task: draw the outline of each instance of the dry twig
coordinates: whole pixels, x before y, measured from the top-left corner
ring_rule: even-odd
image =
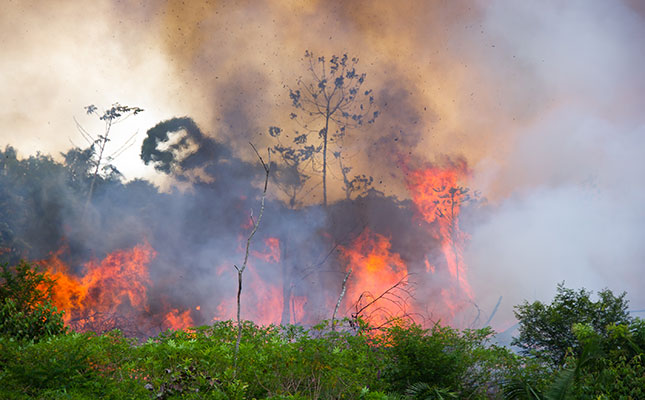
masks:
[[[253,221],[253,228],[246,241],[245,255],[243,263],[241,267],[234,265],[238,273],[237,309],[237,321],[238,329],[236,342],[234,352],[234,371],[237,371],[237,363],[240,343],[241,341],[242,328],[240,312],[241,306],[242,279],[243,273],[247,265],[251,240],[257,231],[263,215],[267,188],[270,171],[270,151],[268,157],[268,162],[266,164],[253,144],[249,143],[255,152],[259,159],[265,172],[265,180],[261,200],[261,204],[258,219]]]

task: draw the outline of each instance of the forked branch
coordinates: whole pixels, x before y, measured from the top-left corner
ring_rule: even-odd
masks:
[[[253,144],[249,143],[255,152],[261,163],[265,172],[265,179],[264,186],[261,198],[261,204],[259,213],[257,219],[253,221],[253,229],[247,238],[245,250],[245,256],[241,267],[234,265],[235,269],[237,270],[238,276],[237,307],[237,323],[238,329],[236,342],[234,352],[234,370],[237,371],[237,363],[240,343],[241,341],[242,328],[240,312],[241,308],[242,276],[247,265],[251,241],[257,231],[263,215],[270,171],[270,151],[268,154],[268,162],[266,164]]]

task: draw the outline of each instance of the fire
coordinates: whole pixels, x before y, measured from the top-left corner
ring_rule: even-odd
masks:
[[[257,258],[262,260],[268,263],[280,263],[280,256],[279,239],[274,237],[270,237],[264,240],[265,247],[265,251],[262,252],[258,251],[252,251],[252,255]]]
[[[391,251],[391,244],[389,238],[366,229],[353,242],[350,247],[340,247],[342,256],[347,262],[347,271],[353,270],[347,282],[347,290],[344,302],[349,305],[356,305],[356,311],[368,305],[374,300],[385,293],[395,294],[397,289],[391,289],[400,282],[399,289],[402,289],[409,271],[406,265],[399,254]],[[361,314],[375,324],[382,324],[392,317],[401,315],[405,310],[406,305],[396,298],[387,294],[366,309]]]
[[[276,268],[281,259],[279,238],[269,237],[264,240],[264,248],[257,250],[251,250],[246,270],[243,275],[243,291],[241,299],[241,318],[251,320],[259,324],[266,325],[273,323],[280,323],[283,307],[282,287],[277,283],[271,283],[271,276],[280,277],[280,270]],[[220,301],[215,310],[213,321],[231,319],[236,319],[236,292],[231,291],[229,298]],[[215,272],[219,279],[237,282],[237,273],[232,265],[223,264],[216,268]],[[269,277],[262,277],[269,270]]]
[[[259,324],[267,325],[273,323],[280,323],[283,308],[282,287],[276,284],[272,284],[266,280],[262,278],[256,265],[255,260],[252,260],[247,268],[248,276],[244,278],[249,280],[249,284],[251,295],[247,301],[249,306],[252,306],[252,313],[256,316],[252,319]],[[264,240],[265,247],[263,251],[253,251],[252,253],[255,259],[274,265],[279,263],[281,258],[279,238],[269,237]],[[279,276],[279,271],[276,267],[274,276]]]
[[[170,329],[177,330],[186,328],[194,324],[190,315],[190,310],[186,310],[181,312],[177,309],[173,309],[165,315],[165,323]]]
[[[82,275],[77,276],[71,272],[69,266],[60,259],[62,250],[54,254],[49,258],[39,262],[55,282],[53,293],[53,302],[56,307],[65,311],[65,323],[74,329],[99,331],[104,329],[123,328],[123,324],[136,324],[138,331],[146,328],[144,322],[136,320],[142,315],[149,314],[148,289],[151,284],[147,266],[157,254],[147,242],[128,250],[117,250],[109,254],[102,261],[94,260],[85,263]],[[166,313],[162,325],[177,329],[189,326],[192,322],[189,311],[180,312],[176,308]]]
[[[248,316],[253,315],[253,320],[262,325],[267,325],[273,323],[280,323],[283,307],[282,288],[278,285],[273,285],[263,280],[260,276],[256,267],[251,264],[247,270],[249,276],[244,279],[249,279],[249,290],[245,295],[243,309],[244,314]]]
[[[296,323],[303,320],[305,316],[305,306],[307,302],[307,296],[292,296],[291,301],[291,322]]]
[[[465,165],[460,164],[443,167],[431,166],[419,169],[411,169],[404,165],[406,184],[416,208],[427,223],[438,225],[438,230],[433,233],[440,240],[442,249],[448,269],[458,286],[469,298],[473,297],[471,288],[466,276],[465,264],[463,258],[463,247],[468,237],[459,228],[459,214],[462,204],[469,199],[468,190],[458,185],[458,181],[466,172]],[[426,270],[434,272],[436,268],[426,259]]]

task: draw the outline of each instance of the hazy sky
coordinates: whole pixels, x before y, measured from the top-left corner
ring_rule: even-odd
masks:
[[[37,151],[56,155],[74,145],[87,145],[75,127],[74,116],[90,132],[101,132],[96,118],[85,116],[83,107],[91,103],[105,109],[115,102],[140,107],[146,111],[113,128],[113,146],[138,131],[138,141],[115,162],[128,178],[154,175],[137,157],[146,130],[162,120],[177,116],[192,116],[205,131],[232,145],[245,157],[246,142],[267,143],[267,126],[287,124],[288,98],[285,85],[294,85],[297,77],[305,72],[301,60],[306,49],[322,55],[346,53],[360,58],[359,68],[367,74],[367,86],[373,88],[383,116],[368,131],[357,133],[348,144],[348,160],[358,173],[372,173],[385,190],[402,194],[400,176],[392,173],[395,162],[378,156],[403,151],[431,161],[443,156],[466,157],[473,172],[466,185],[482,191],[491,203],[490,211],[469,224],[471,240],[467,255],[472,284],[483,305],[490,306],[503,294],[507,306],[525,298],[548,298],[560,281],[597,290],[606,286],[631,292],[635,308],[645,308],[645,296],[640,293],[645,270],[645,158],[641,155],[645,147],[645,8],[640,1],[549,1],[255,1],[169,2],[127,1],[4,1],[0,15],[0,87],[4,88],[0,101],[0,145],[13,144],[24,157]]]

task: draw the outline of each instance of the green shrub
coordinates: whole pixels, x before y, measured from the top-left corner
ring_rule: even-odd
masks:
[[[189,331],[165,332],[136,349],[138,367],[146,377],[155,395],[165,398],[184,398],[191,393],[200,393],[204,396],[214,396],[218,393],[225,393],[228,398],[335,398],[356,398],[366,384],[377,385],[378,367],[378,353],[367,344],[369,339],[344,333],[331,332],[322,325],[312,331],[296,326],[274,326],[260,327],[250,322],[244,322],[237,369],[233,365],[233,349],[236,337],[235,325],[228,321]]]
[[[624,324],[629,325],[632,319],[629,314],[626,293],[615,295],[608,289],[598,292],[598,301],[591,300],[591,292],[584,289],[577,291],[564,287],[564,283],[557,285],[557,293],[550,305],[537,301],[530,303],[526,301],[522,304],[515,307],[515,315],[519,322],[519,336],[513,339],[512,344],[518,346],[523,354],[537,356],[547,361],[555,368],[563,364],[566,358],[572,351],[577,355],[581,354],[582,349],[572,329],[575,324],[582,324],[590,326],[597,334],[606,337],[607,333],[606,326]]]
[[[63,313],[55,308],[51,303],[53,284],[55,283],[34,265],[21,261],[18,265],[12,268],[6,265],[1,265],[0,278],[0,336],[6,336],[21,340],[36,340],[65,332]]]
[[[423,329],[415,324],[408,327],[396,326],[388,330],[386,340],[388,344],[387,351],[389,363],[384,372],[383,377],[389,384],[389,390],[399,393],[403,393],[414,384],[422,383],[434,387],[456,390],[462,387],[465,375],[470,368],[473,362],[470,351],[481,344],[477,338],[461,334],[453,328],[441,326],[437,324],[430,329]]]
[[[388,329],[385,336],[383,350],[385,354],[387,366],[383,372],[383,379],[387,383],[386,390],[415,398],[450,398],[455,396],[459,398],[484,399],[493,397],[501,392],[503,384],[516,375],[526,366],[525,360],[505,348],[488,343],[494,333],[490,328],[471,330],[467,329],[462,331],[436,324],[431,329],[423,329],[416,325],[400,325]]]
[[[99,336],[91,333],[72,333],[46,338],[36,343],[20,342],[5,338],[0,341],[0,347],[6,355],[4,366],[0,380],[0,386],[17,394],[42,398],[57,398],[57,393],[73,393],[80,398],[84,396],[107,398],[133,398],[128,395],[139,394],[143,399],[147,394],[134,367],[131,357],[132,343],[116,332]]]

